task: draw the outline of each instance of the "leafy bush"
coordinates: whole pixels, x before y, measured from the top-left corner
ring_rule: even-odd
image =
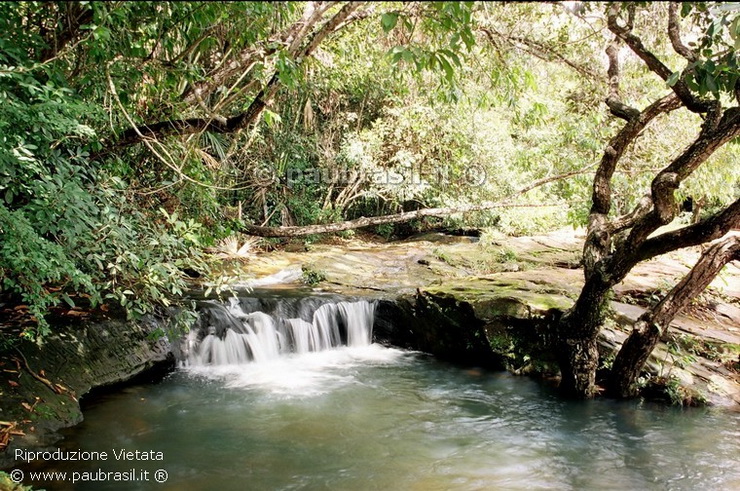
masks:
[[[86,122],[96,117],[95,107],[86,104],[59,80],[41,72],[34,75],[24,66],[7,68],[1,64],[14,61],[0,54],[0,173],[0,293],[19,297],[37,321],[37,327],[26,329],[24,336],[41,338],[50,332],[46,316],[50,308],[65,302],[72,308],[81,297],[92,307],[103,301],[113,301],[123,306],[132,319],[153,312],[158,306],[167,307],[187,288],[184,269],[206,270],[207,266],[200,250],[200,224],[167,212],[147,213],[139,209],[124,181],[99,169],[87,154],[98,136]]]
[[[313,267],[308,265],[302,265],[302,279],[305,284],[309,286],[315,286],[320,283],[326,280],[326,276],[323,271],[317,270]]]

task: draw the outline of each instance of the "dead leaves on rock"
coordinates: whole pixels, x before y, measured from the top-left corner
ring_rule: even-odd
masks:
[[[45,377],[45,371],[42,369],[37,373],[31,369],[24,355],[19,351],[24,369],[34,378],[45,385],[57,394],[68,394],[73,400],[77,400],[71,390],[57,383],[53,383]],[[21,361],[14,357],[13,359],[20,368]]]
[[[12,422],[0,421],[0,452],[4,451],[6,447],[7,447],[12,436],[25,436],[25,433],[17,428],[18,425],[17,422]]]
[[[38,397],[36,397],[34,402],[32,405],[27,403],[28,402],[21,402],[21,406],[25,409],[30,412],[34,412],[36,405],[42,400]]]

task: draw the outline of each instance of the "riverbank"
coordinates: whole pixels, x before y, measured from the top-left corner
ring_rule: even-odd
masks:
[[[167,339],[151,336],[158,326],[153,319],[138,322],[95,316],[72,323],[57,323],[52,334],[45,338],[41,346],[29,341],[22,341],[3,354],[0,369],[0,420],[3,424],[0,443],[8,447],[6,451],[0,451],[0,469],[12,466],[13,462],[11,452],[13,448],[38,448],[50,445],[59,439],[57,430],[78,424],[83,418],[79,400],[92,390],[132,381],[139,376],[151,376],[171,370],[175,363]]]
[[[434,233],[403,241],[386,243],[355,239],[314,245],[305,251],[278,251],[255,255],[244,268],[257,278],[250,281],[254,285],[300,283],[301,275],[324,279],[313,287],[318,290],[402,300],[412,306],[419,305],[432,320],[406,340],[445,358],[466,358],[465,348],[476,335],[484,336],[491,353],[513,373],[536,373],[549,377],[556,371],[546,353],[529,352],[536,347],[537,329],[545,330],[550,309],[566,310],[577,297],[583,282],[579,261],[584,237],[578,231],[563,229],[549,234],[531,237],[477,237],[451,236]],[[705,404],[740,409],[740,266],[731,263],[690,308],[676,317],[668,333],[652,354],[642,380],[645,396],[664,398],[675,404]],[[668,254],[640,264],[615,289],[609,319],[600,336],[601,367],[606,368],[629,333],[633,322],[686,274],[699,256],[700,248],[695,247]],[[434,342],[440,333],[452,340],[459,333],[459,344],[449,351]]]
[[[428,352],[443,360],[541,377],[558,376],[551,354],[541,348],[541,337],[546,335],[551,314],[568,308],[576,298],[583,280],[579,260],[583,237],[569,230],[535,237],[471,237],[430,234],[403,241],[384,243],[375,240],[341,239],[295,251],[282,250],[255,254],[239,263],[244,278],[234,286],[326,292],[378,300],[374,330],[376,339],[395,345]],[[0,374],[0,433],[15,446],[39,447],[53,443],[58,429],[76,424],[83,419],[78,400],[92,389],[127,381],[140,374],[173,367],[170,345],[165,339],[151,337],[158,327],[156,320],[136,323],[95,316],[68,320],[57,326],[42,348],[27,342],[4,354]],[[643,379],[645,396],[663,398],[675,404],[707,404],[740,410],[740,377],[738,363],[740,338],[740,269],[732,263],[691,309],[676,318],[668,335],[653,353]],[[698,255],[698,250],[686,250],[639,265],[616,289],[609,320],[600,337],[602,367],[606,368],[628,333],[631,322],[685,273]]]

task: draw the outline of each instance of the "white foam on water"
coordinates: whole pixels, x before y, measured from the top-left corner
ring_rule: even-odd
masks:
[[[409,357],[410,352],[372,344],[358,347],[342,347],[321,351],[287,355],[265,361],[240,364],[214,365],[195,365],[184,369],[189,373],[223,383],[228,388],[251,390],[261,390],[280,397],[300,398],[320,395],[350,384],[359,383],[356,369],[360,367],[399,364]]]
[[[286,397],[303,397],[325,393],[338,387],[359,382],[356,376],[359,367],[399,363],[409,352],[385,347],[371,343],[375,304],[365,301],[328,303],[318,306],[311,316],[311,323],[299,318],[286,318],[274,317],[263,312],[245,312],[238,301],[233,300],[225,307],[231,320],[225,332],[210,324],[224,323],[212,316],[205,327],[205,336],[198,342],[198,332],[191,333],[188,340],[186,372],[218,381],[228,388],[259,390]]]

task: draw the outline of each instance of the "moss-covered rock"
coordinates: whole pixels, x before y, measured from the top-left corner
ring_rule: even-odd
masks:
[[[11,479],[10,475],[4,472],[0,471],[0,490],[7,491],[33,491],[32,487],[19,484],[15,482]]]
[[[84,321],[77,325],[59,326],[40,346],[31,342],[23,342],[11,350],[2,354],[4,370],[0,371],[0,421],[17,422],[17,428],[25,433],[26,437],[14,437],[7,452],[0,452],[0,469],[11,465],[8,455],[12,448],[50,445],[57,439],[56,430],[79,423],[83,417],[78,400],[92,389],[126,381],[148,370],[172,366],[174,362],[166,339],[153,339],[151,335],[158,327],[153,320],[137,322],[108,319],[95,321]]]
[[[550,346],[551,326],[563,310],[572,303],[565,292],[554,287],[544,288],[521,278],[511,277],[508,273],[491,277],[473,278],[463,281],[452,281],[426,288],[420,295],[428,298],[429,303],[453,305],[464,312],[469,310],[473,320],[469,321],[479,325],[495,363],[515,373],[534,373],[552,375],[556,370]],[[447,319],[455,319],[455,315],[448,309],[446,313]]]

